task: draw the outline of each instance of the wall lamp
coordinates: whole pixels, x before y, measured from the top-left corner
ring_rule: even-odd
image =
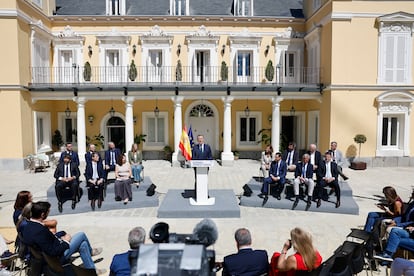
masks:
[[[65,114],[66,118],[70,118],[71,114],[71,111],[68,105],[68,101],[66,101],[66,104],[67,106],[64,112],[65,112]]]
[[[178,44],[177,49],[177,55],[180,56],[181,50],[181,44]]]
[[[222,45],[221,54],[224,55],[226,46],[225,44]]]
[[[136,46],[135,43],[132,47],[132,53],[134,57],[136,54]]]
[[[89,57],[91,57],[93,53],[92,48],[92,47],[90,44],[88,47],[88,53]]]
[[[265,51],[265,55],[267,56],[269,52],[270,46],[271,45],[267,45]]]
[[[133,123],[136,124],[137,120],[137,116],[133,116]]]
[[[89,123],[92,125],[94,120],[95,119],[93,115],[89,115],[88,118]]]

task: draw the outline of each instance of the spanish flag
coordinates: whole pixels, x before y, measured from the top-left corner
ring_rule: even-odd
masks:
[[[192,153],[191,144],[188,135],[186,126],[184,126],[180,140],[180,142],[179,147],[182,152],[182,153],[186,160],[191,160],[192,158]]]

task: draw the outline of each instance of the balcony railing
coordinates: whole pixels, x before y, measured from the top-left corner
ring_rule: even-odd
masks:
[[[272,80],[267,80],[265,73],[265,67],[252,67],[248,68],[228,67],[227,78],[224,75],[220,66],[207,66],[201,67],[183,66],[181,72],[174,66],[168,66],[156,67],[150,66],[136,67],[136,71],[131,69],[130,66],[111,66],[103,67],[101,66],[91,67],[90,72],[85,72],[84,66],[74,66],[70,67],[31,67],[32,79],[32,85],[41,84],[72,85],[90,84],[123,84],[128,83],[138,85],[149,85],[153,84],[162,85],[168,85],[180,83],[188,85],[212,85],[216,84],[243,85],[266,85],[270,84],[283,85],[315,85],[320,83],[320,69],[303,67],[299,68],[291,67],[286,70],[284,68],[274,67]]]

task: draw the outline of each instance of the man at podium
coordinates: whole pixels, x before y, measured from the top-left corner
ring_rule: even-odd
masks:
[[[197,137],[197,142],[198,144],[193,147],[192,154],[192,160],[212,160],[213,158],[211,149],[209,145],[204,143],[204,136],[200,134]]]

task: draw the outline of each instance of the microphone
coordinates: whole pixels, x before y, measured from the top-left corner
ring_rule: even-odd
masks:
[[[218,237],[218,232],[217,227],[213,220],[209,219],[204,219],[201,221],[194,227],[193,232],[193,237],[199,244],[203,244],[207,247],[215,243]]]

